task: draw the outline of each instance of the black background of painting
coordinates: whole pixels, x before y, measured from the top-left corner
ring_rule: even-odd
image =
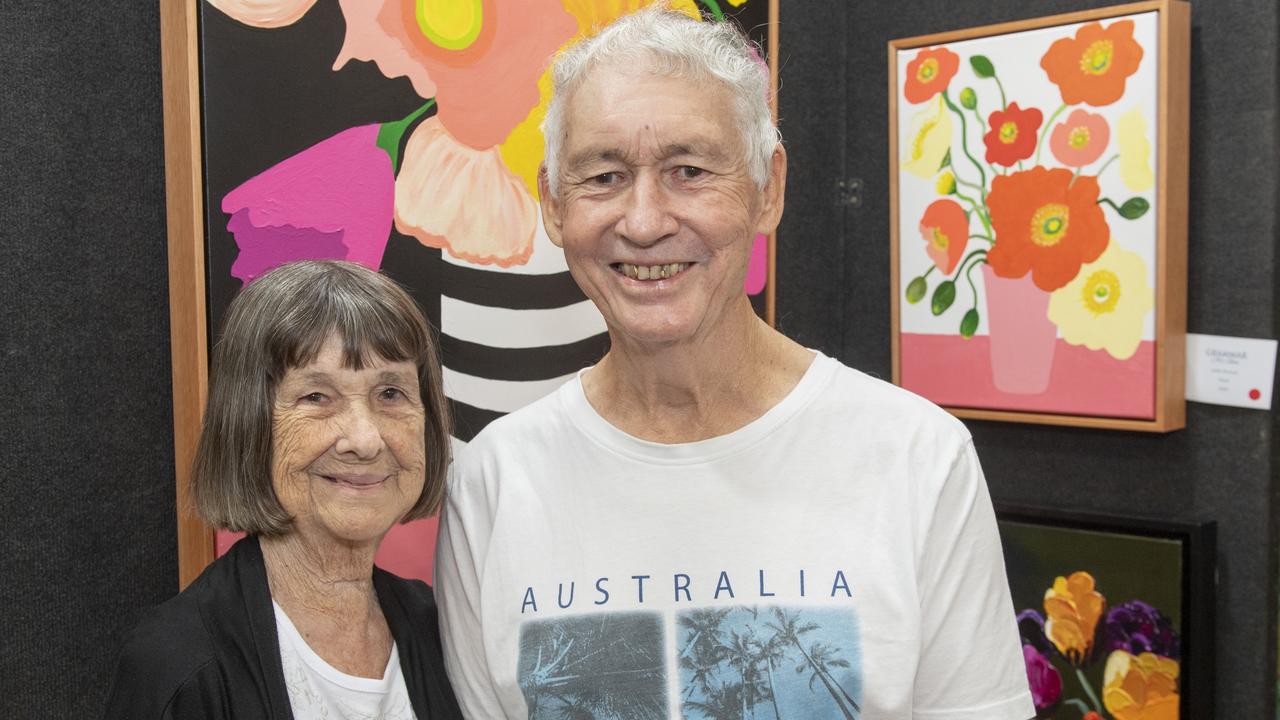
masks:
[[[171,596],[177,584],[165,233],[158,4],[152,0],[64,5],[24,1],[0,5],[0,369],[0,608],[0,718],[94,718],[100,712],[120,642],[143,608]],[[779,236],[779,316],[782,329],[803,342],[883,377],[889,376],[886,42],[891,38],[1078,9],[1103,3],[1030,0],[947,3],[938,0],[782,0],[781,115],[791,160],[787,211]],[[1191,404],[1187,429],[1167,436],[970,422],[995,499],[1022,504],[1219,521],[1216,710],[1219,720],[1271,718],[1274,682],[1275,468],[1280,467],[1277,414]],[[1277,105],[1277,4],[1272,0],[1196,3],[1193,14],[1190,330],[1274,338],[1280,330],[1276,309]],[[835,182],[851,176],[866,181],[861,208],[836,205]]]

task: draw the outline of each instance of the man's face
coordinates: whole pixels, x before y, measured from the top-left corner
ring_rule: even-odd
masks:
[[[749,178],[743,141],[733,123],[730,93],[721,84],[658,76],[639,69],[607,67],[594,70],[572,96],[566,109],[567,138],[562,150],[558,197],[552,198],[543,179],[543,214],[549,237],[564,250],[573,278],[601,311],[613,334],[654,346],[710,336],[732,306],[747,303],[743,284],[754,236],[774,231],[781,211],[786,158],[779,146],[772,161],[769,185],[761,192]]]

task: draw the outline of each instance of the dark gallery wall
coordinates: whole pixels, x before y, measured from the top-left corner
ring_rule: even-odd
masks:
[[[780,327],[793,337],[884,378],[891,377],[887,120],[887,42],[893,39],[1116,4],[1097,0],[987,0],[983,2],[864,0],[782,0],[780,113],[791,160],[786,214],[779,232],[778,302]],[[1275,679],[1276,610],[1273,591],[1276,535],[1277,414],[1191,403],[1185,431],[1162,435],[969,421],[996,502],[1164,519],[1217,521],[1220,579],[1216,607],[1216,718],[1271,718]],[[1241,0],[1232,3],[1198,2],[1192,5],[1189,332],[1267,338],[1277,337],[1277,198],[1280,194],[1280,130],[1277,125],[1278,11],[1276,0]],[[862,180],[861,204],[855,207],[837,204],[839,179]]]
[[[122,632],[136,621],[140,608],[169,596],[176,586],[176,566],[161,113],[157,2],[83,4],[71,12],[58,3],[7,2],[0,6],[0,324],[0,609],[0,718],[92,718],[98,715]]]
[[[92,718],[100,708],[120,639],[142,608],[171,595],[177,583],[174,515],[158,22],[156,0],[79,4],[72,13],[53,3],[23,2],[0,4],[0,306],[0,459],[0,608],[0,718]],[[1097,1],[995,0],[979,3],[783,0],[781,117],[792,160],[787,216],[779,236],[779,319],[784,331],[881,377],[889,375],[885,43],[891,38],[1096,6]],[[1192,404],[1186,430],[1164,436],[971,422],[997,501],[1219,522],[1221,585],[1217,608],[1217,718],[1262,718],[1269,715],[1274,676],[1275,415]],[[1190,329],[1199,333],[1276,337],[1277,65],[1277,7],[1273,0],[1196,4],[1193,15]],[[863,203],[857,208],[837,205],[835,183],[842,178],[863,179]]]

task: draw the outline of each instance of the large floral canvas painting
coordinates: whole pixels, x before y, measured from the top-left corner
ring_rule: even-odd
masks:
[[[999,525],[1026,668],[1038,718],[1069,720],[1173,720],[1206,716],[1212,705],[1212,581],[1213,529],[1212,525],[1158,523],[1005,508],[999,512]]]
[[[306,258],[344,258],[381,270],[410,289],[440,333],[446,391],[454,414],[456,442],[463,445],[492,420],[544,396],[607,351],[608,340],[603,319],[570,278],[562,252],[550,243],[541,225],[536,175],[544,156],[540,127],[550,95],[549,61],[561,47],[651,0],[198,0],[194,62],[199,78],[197,159],[202,167],[203,258],[207,336],[212,343],[229,302],[240,288],[282,262]],[[737,21],[760,45],[770,47],[770,0],[675,0],[668,6],[706,22]],[[383,544],[380,564],[403,575],[430,578],[434,520],[396,528]],[[770,312],[769,238],[757,237],[745,290],[762,316]],[[219,552],[236,539],[228,534],[217,538]]]
[[[898,383],[944,406],[964,411],[999,411],[1044,416],[1111,418],[1156,424],[1166,388],[1158,388],[1164,347],[1180,330],[1181,310],[1171,304],[1164,284],[1182,285],[1168,273],[1171,239],[1185,236],[1185,207],[1171,200],[1159,149],[1166,142],[1168,97],[1169,70],[1159,8],[1149,11],[1066,22],[1040,21],[1025,29],[977,30],[892,43],[895,206],[892,210],[894,237],[895,372]]]

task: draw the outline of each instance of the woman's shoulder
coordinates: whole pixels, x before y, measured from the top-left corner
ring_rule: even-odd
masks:
[[[105,717],[109,719],[129,717],[163,717],[187,687],[203,685],[202,677],[212,673],[216,676],[216,661],[207,632],[201,619],[198,601],[194,593],[184,592],[148,611],[125,640],[120,656],[117,671]]]
[[[436,604],[432,588],[421,579],[402,577],[375,566],[374,571],[375,589],[381,599],[390,594],[411,618],[417,618],[429,616],[434,620],[436,612]]]

